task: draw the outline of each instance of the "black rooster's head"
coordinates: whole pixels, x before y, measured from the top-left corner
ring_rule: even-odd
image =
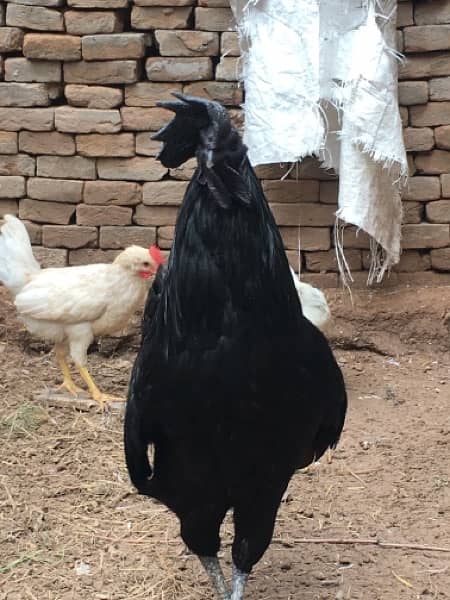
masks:
[[[172,111],[176,114],[172,120],[155,134],[151,138],[164,143],[158,158],[165,167],[176,168],[190,158],[197,156],[199,163],[209,169],[223,159],[223,148],[229,150],[231,144],[238,135],[232,126],[226,109],[219,103],[174,92],[173,95],[179,100],[159,102],[158,106]]]

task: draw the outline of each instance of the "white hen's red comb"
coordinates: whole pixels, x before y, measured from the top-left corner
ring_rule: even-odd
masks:
[[[162,253],[160,249],[155,245],[151,245],[149,248],[149,253],[152,259],[156,262],[157,266],[159,266],[164,263],[164,258]]]

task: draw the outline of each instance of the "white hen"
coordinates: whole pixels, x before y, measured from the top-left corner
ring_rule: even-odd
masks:
[[[0,231],[0,279],[13,295],[18,313],[27,328],[32,334],[55,343],[56,355],[64,377],[62,386],[75,395],[79,390],[73,381],[67,363],[67,355],[71,357],[77,367],[93,398],[102,405],[108,401],[108,396],[99,390],[86,368],[88,348],[95,336],[110,334],[122,330],[144,298],[149,286],[149,279],[156,271],[161,260],[160,254],[151,255],[147,249],[136,246],[131,246],[119,254],[112,264],[95,264],[83,266],[41,269],[34,257],[26,228],[20,220],[8,214]]]
[[[297,292],[299,296],[301,303],[304,316],[309,320],[317,327],[323,331],[327,323],[329,322],[331,315],[326,299],[322,291],[304,282],[300,281],[293,269],[291,267],[291,272]]]

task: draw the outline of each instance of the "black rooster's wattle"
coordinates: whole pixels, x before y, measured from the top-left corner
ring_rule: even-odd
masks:
[[[278,230],[260,184],[248,160],[246,150],[225,109],[219,103],[177,94],[177,101],[160,103],[175,113],[174,119],[153,137],[164,143],[159,157],[164,166],[175,167],[196,155],[198,165],[186,192],[176,225],[175,236],[167,270],[159,269],[144,312],[142,343],[133,369],[125,421],[125,453],[130,476],[138,491],[163,501],[180,519],[182,536],[187,546],[201,558],[221,598],[237,600],[243,597],[243,581],[269,545],[281,497],[295,470],[309,464],[337,443],[343,427],[346,410],[346,394],[342,375],[324,336],[303,315]],[[232,552],[235,569],[233,596],[229,596],[216,557],[220,545],[219,528],[228,509],[234,509],[235,535]],[[151,443],[155,449],[154,465],[150,465],[146,450]]]

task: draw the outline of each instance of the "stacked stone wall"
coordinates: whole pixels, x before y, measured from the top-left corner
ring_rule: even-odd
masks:
[[[193,161],[178,169],[166,169],[155,159],[159,146],[149,138],[170,116],[155,105],[175,90],[215,99],[228,106],[234,124],[242,128],[244,91],[238,84],[239,48],[228,0],[11,0],[0,3],[0,214],[13,213],[26,221],[37,256],[45,266],[108,261],[131,242],[144,245],[155,242],[168,251],[172,242],[177,211],[192,172]],[[449,283],[450,262],[450,0],[426,2],[399,1],[397,43],[408,59],[400,68],[399,95],[406,144],[409,154],[411,178],[404,196],[403,252],[401,261],[383,285]],[[311,158],[283,179],[288,167],[278,164],[257,169],[282,234],[290,260],[296,268],[299,263],[298,245],[300,236],[302,271],[308,279],[323,287],[339,285],[333,240],[338,180],[319,168]],[[367,236],[347,227],[344,237],[346,255],[357,285],[365,285],[369,263]]]

